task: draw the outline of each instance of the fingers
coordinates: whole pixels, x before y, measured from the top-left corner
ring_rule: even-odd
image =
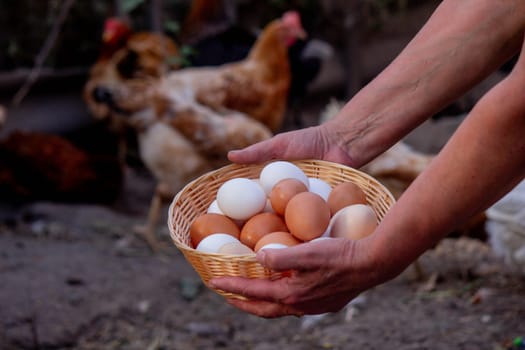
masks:
[[[315,140],[316,128],[300,129],[279,134],[269,139],[252,145],[240,150],[236,150],[228,152],[228,159],[233,162],[242,164],[251,163],[256,163],[274,159],[289,159],[318,158],[317,153],[321,154],[322,150],[317,149]],[[311,144],[304,141],[309,140]]]
[[[342,268],[337,265],[344,264],[345,257],[341,255],[345,250],[341,250],[346,240],[334,239],[301,245],[284,249],[264,250],[258,254],[258,258],[264,266],[276,271],[291,271],[292,273],[275,280],[263,279],[252,279],[240,277],[226,277],[214,278],[209,281],[209,287],[244,296],[251,299],[276,302],[289,304],[303,302],[312,296],[312,289],[315,285],[332,276]],[[339,284],[338,280],[330,282],[335,285]],[[333,259],[334,255],[338,259]]]
[[[293,141],[293,137],[285,137],[284,134],[278,134],[270,139],[251,145],[241,150],[233,150],[228,153],[228,159],[233,162],[241,164],[254,163],[258,163],[273,159],[277,159],[284,158],[286,155],[287,144]]]
[[[352,242],[344,239],[333,238],[316,242],[310,242],[306,244],[302,244],[284,249],[268,249],[262,250],[257,253],[257,259],[261,265],[277,271],[294,270],[308,270],[317,269],[322,266],[327,267],[333,265],[334,261],[333,257],[337,257],[340,261],[351,254],[351,246]]]
[[[233,162],[240,164],[257,163],[272,159],[270,153],[267,151],[271,144],[271,140],[267,140],[252,145],[245,148],[241,150],[233,150],[228,153],[228,159]]]
[[[273,318],[292,315],[300,317],[309,314],[315,315],[330,312],[337,312],[344,308],[355,296],[360,294],[356,292],[345,292],[331,295],[327,297],[315,299],[303,303],[291,304],[277,302],[258,300],[244,300],[232,298],[227,300],[229,304],[243,311],[262,317],[269,318]]]
[[[300,317],[304,315],[304,312],[289,305],[265,301],[257,301],[234,299],[228,299],[228,303],[244,311],[261,317],[268,318],[273,318],[285,316],[296,316]]]
[[[290,289],[289,278],[283,278],[273,281],[265,279],[251,279],[239,277],[221,277],[219,278],[214,278],[209,281],[209,286],[212,288],[218,289],[243,296],[250,299],[265,301],[274,301],[285,300],[290,294]]]

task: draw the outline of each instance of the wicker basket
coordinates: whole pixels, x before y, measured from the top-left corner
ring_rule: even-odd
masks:
[[[212,277],[225,276],[239,276],[251,278],[263,278],[276,279],[281,277],[282,273],[269,270],[261,266],[255,259],[255,254],[243,255],[230,255],[207,253],[203,253],[192,248],[190,241],[189,231],[191,223],[200,215],[205,213],[211,202],[215,199],[218,188],[228,180],[240,177],[256,179],[264,166],[269,163],[254,165],[243,165],[231,164],[205,174],[186,185],[175,197],[169,208],[168,223],[170,233],[174,243],[197,272],[206,285]],[[333,187],[339,183],[351,181],[360,187],[366,194],[368,203],[374,210],[380,221],[395,201],[394,197],[385,187],[372,177],[362,172],[346,166],[331,162],[316,160],[291,161],[302,169],[308,177],[314,177],[324,180]],[[216,292],[226,297],[244,298],[242,296],[217,290]]]

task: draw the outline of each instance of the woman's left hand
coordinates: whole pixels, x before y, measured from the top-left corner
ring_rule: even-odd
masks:
[[[307,314],[316,314],[339,311],[351,300],[365,290],[376,284],[379,280],[376,268],[369,262],[374,261],[366,256],[366,239],[358,242],[344,239],[329,239],[316,242],[311,242],[283,249],[267,249],[258,252],[257,259],[260,264],[275,271],[290,271],[290,275],[285,272],[284,277],[276,280],[260,279],[253,279],[238,277],[226,277],[214,278],[209,282],[210,287],[241,295],[250,299],[246,300],[230,298],[227,302],[242,310],[263,317],[271,318],[289,315],[301,316]]]

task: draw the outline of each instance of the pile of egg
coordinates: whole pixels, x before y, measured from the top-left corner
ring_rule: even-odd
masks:
[[[276,161],[266,165],[261,171],[258,179],[234,178],[223,183],[218,189],[215,200],[211,204],[206,213],[197,217],[190,226],[190,236],[192,247],[201,252],[238,255],[251,254],[261,249],[272,248],[284,248],[306,242],[333,237],[344,237],[350,239],[360,239],[372,233],[377,225],[377,218],[374,211],[367,203],[365,193],[353,182],[344,182],[332,187],[323,180],[307,176],[300,168],[291,162]]]

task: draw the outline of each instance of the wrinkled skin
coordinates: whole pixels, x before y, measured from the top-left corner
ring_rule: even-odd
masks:
[[[232,151],[228,154],[228,158],[233,162],[238,163],[251,163],[274,159],[322,159],[352,166],[358,165],[345,150],[344,141],[331,131],[332,122],[319,126],[278,134],[270,139],[260,143],[253,147],[248,147],[240,151]]]
[[[372,266],[367,266],[357,252],[361,243],[342,239],[332,239],[295,246],[287,249],[287,254],[283,254],[279,249],[267,249],[257,253],[257,260],[263,265],[278,271],[293,269],[292,275],[275,281],[261,279],[255,280],[244,280],[240,278],[221,278],[220,283],[221,289],[228,290],[256,300],[228,299],[229,303],[248,312],[265,317],[274,317],[286,315],[293,315],[316,314],[339,310],[365,289],[372,286],[376,280],[369,277],[375,272]],[[353,285],[357,288],[347,288]]]
[[[439,6],[424,27],[393,62],[381,74],[349,101],[339,114],[323,125],[282,134],[239,151],[230,152],[229,160],[239,163],[256,163],[271,159],[291,159],[316,158],[359,167],[387,149],[420,123],[466,91],[522,49],[521,56],[511,74],[487,93],[476,105],[443,149],[403,194],[385,216],[373,234],[359,241],[340,239],[326,240],[285,249],[266,250],[257,254],[257,260],[264,266],[280,271],[292,270],[291,275],[274,281],[228,277],[213,278],[209,286],[248,297],[248,301],[229,299],[231,304],[247,312],[264,317],[315,314],[339,310],[361,292],[395,277],[446,234],[489,206],[511,189],[525,177],[525,62],[525,2],[520,0],[493,1],[489,0],[445,0]]]

